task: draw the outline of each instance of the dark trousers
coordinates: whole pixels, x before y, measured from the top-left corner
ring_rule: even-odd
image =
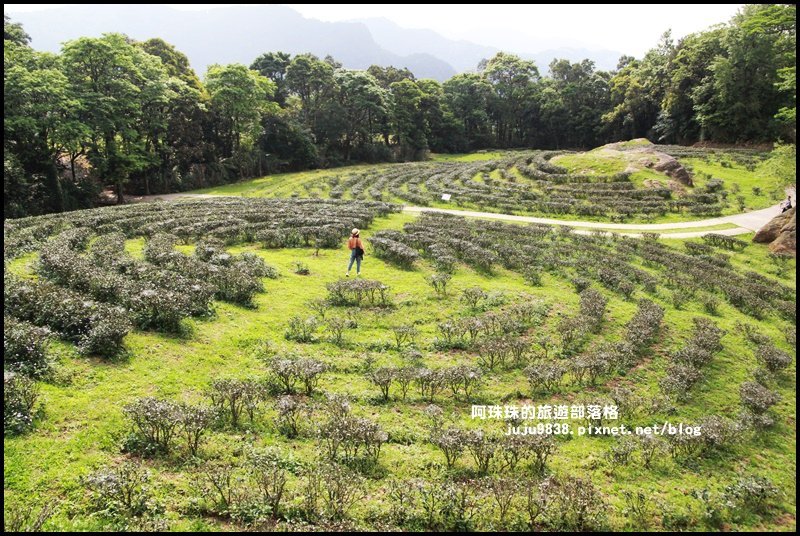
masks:
[[[349,272],[352,268],[354,261],[357,266],[357,273],[360,273],[360,270],[362,257],[357,255],[356,249],[351,250],[351,254],[347,271]]]

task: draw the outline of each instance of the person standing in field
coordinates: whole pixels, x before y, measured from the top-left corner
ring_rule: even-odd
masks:
[[[356,276],[360,275],[361,264],[364,254],[363,244],[360,238],[360,233],[359,229],[355,228],[351,230],[351,235],[348,241],[348,247],[351,252],[349,263],[345,276],[350,277],[350,271],[355,261],[357,268]]]

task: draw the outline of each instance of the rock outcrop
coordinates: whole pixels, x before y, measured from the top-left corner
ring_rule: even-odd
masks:
[[[693,186],[692,177],[682,164],[678,160],[671,156],[662,153],[658,153],[659,161],[654,167],[655,170],[664,173],[681,184],[687,186]]]
[[[753,242],[770,244],[769,249],[775,253],[788,253],[796,256],[796,208],[793,208],[777,216],[759,230],[753,238]]]

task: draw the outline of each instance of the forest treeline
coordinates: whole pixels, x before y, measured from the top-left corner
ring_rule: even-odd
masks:
[[[65,42],[59,54],[34,51],[22,26],[4,17],[4,209],[6,218],[93,206],[101,189],[111,187],[121,202],[125,193],[148,194],[194,189],[274,172],[366,162],[424,159],[429,151],[447,153],[492,148],[588,148],[617,140],[645,137],[657,142],[690,144],[701,140],[728,143],[796,141],[796,7],[792,5],[747,5],[731,21],[674,41],[668,31],[642,59],[623,56],[614,71],[598,71],[592,61],[553,60],[545,76],[534,63],[504,52],[481,62],[474,73],[459,74],[442,83],[416,77],[405,68],[372,66],[365,71],[344,69],[334,58],[266,52],[250,64],[211,65],[202,79],[193,71],[186,56],[158,37],[140,43],[117,33]]]

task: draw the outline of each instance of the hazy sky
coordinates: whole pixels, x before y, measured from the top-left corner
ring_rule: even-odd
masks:
[[[379,4],[367,5],[345,4],[328,5],[320,4],[286,4],[307,17],[330,21],[337,21],[371,17],[385,17],[406,28],[428,28],[451,38],[464,39],[483,44],[511,50],[533,52],[532,48],[543,46],[581,46],[609,49],[639,56],[655,45],[661,33],[671,28],[676,39],[715,24],[727,22],[743,4],[637,5],[605,4],[597,5],[530,5],[496,4],[454,6],[438,4]],[[69,6],[74,4],[5,4],[3,9],[9,13]],[[245,4],[189,4],[169,6],[179,9],[197,10]]]

